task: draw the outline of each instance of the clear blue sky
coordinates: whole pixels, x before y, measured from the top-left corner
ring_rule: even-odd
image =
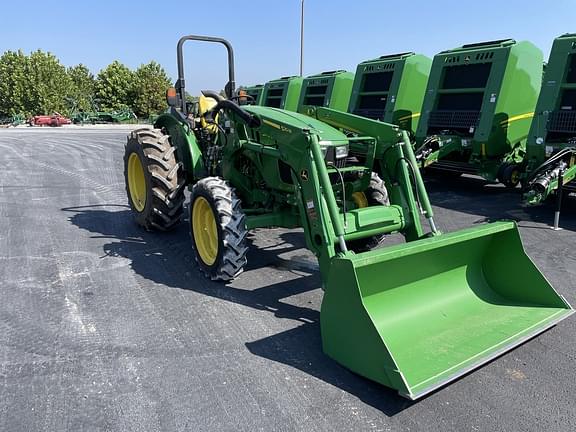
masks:
[[[298,73],[300,0],[234,0],[173,2],[167,1],[74,1],[60,0],[56,2],[30,0],[23,2],[3,2],[0,12],[0,51],[22,49],[26,52],[37,49],[53,52],[67,66],[82,63],[95,72],[116,59],[134,68],[153,59],[161,63],[172,77],[176,76],[175,45],[180,36],[186,34],[203,34],[227,38],[235,46],[237,79],[238,84],[262,83],[281,76]],[[356,63],[382,55],[412,50],[431,56],[440,51],[469,43],[510,37],[519,40],[530,40],[540,48],[547,60],[553,39],[560,34],[576,31],[576,2],[572,0],[538,2],[510,0],[502,1],[489,0],[468,2],[451,0],[409,1],[359,0],[305,0],[306,19],[304,75],[335,69],[355,70]],[[216,46],[190,44],[185,51],[188,89],[194,95],[201,89],[221,89],[226,81],[225,49]]]

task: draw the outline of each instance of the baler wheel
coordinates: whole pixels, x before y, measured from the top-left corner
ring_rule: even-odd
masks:
[[[125,145],[124,169],[126,188],[129,202],[137,223],[148,230],[156,229],[162,231],[166,231],[175,227],[181,219],[183,212],[185,178],[181,162],[177,161],[175,147],[171,144],[168,136],[158,129],[139,129],[131,132]]]
[[[213,281],[230,281],[239,275],[243,270],[247,262],[246,255],[248,248],[246,242],[247,228],[246,230],[245,216],[241,208],[241,202],[236,195],[233,188],[225,181],[218,177],[208,177],[198,181],[193,187],[190,204],[190,226],[192,243],[195,253],[195,258],[202,272]]]
[[[500,180],[506,187],[512,189],[516,188],[520,181],[521,172],[519,165],[511,163],[507,163],[501,170],[502,174]]]

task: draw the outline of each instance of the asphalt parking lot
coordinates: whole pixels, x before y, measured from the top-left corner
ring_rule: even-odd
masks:
[[[186,224],[167,234],[146,233],[133,223],[125,196],[122,161],[126,129],[0,129],[0,430],[149,431],[564,431],[576,430],[576,340],[576,317],[571,317],[546,333],[415,404],[399,397],[395,392],[350,373],[322,354],[319,334],[320,278],[310,265],[300,232],[275,229],[254,231],[247,272],[228,286],[206,281],[197,270],[192,257]],[[554,205],[526,209],[519,206],[519,194],[468,177],[457,180],[435,179],[427,181],[441,230],[450,231],[491,220],[505,218],[518,220],[526,250],[556,289],[572,304],[576,303],[576,197],[566,201],[560,231],[549,230]]]

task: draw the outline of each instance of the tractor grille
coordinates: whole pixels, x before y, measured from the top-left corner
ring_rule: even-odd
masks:
[[[336,167],[339,168],[345,168],[347,165],[347,158],[344,158],[340,159],[336,159],[335,164]]]
[[[472,127],[476,128],[479,122],[481,111],[460,111],[436,110],[431,112],[430,113],[428,123],[429,127],[451,129],[468,129]]]
[[[549,132],[572,133],[576,132],[576,111],[552,111],[549,116],[547,128]]]

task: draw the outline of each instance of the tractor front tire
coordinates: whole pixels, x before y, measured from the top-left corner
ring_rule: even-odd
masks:
[[[384,182],[377,174],[373,172],[370,181],[369,186],[364,193],[365,201],[368,206],[374,206],[378,205],[389,206],[390,204],[388,193]],[[362,252],[371,250],[376,248],[383,244],[386,234],[380,234],[348,242],[351,249],[356,252]]]
[[[183,211],[185,177],[181,162],[176,160],[176,149],[170,142],[169,136],[158,129],[139,129],[131,132],[127,139],[124,158],[124,169],[126,189],[130,206],[134,214],[136,222],[147,230],[155,230],[166,231],[172,229],[180,222]]]
[[[198,181],[194,186],[191,193],[190,208],[190,226],[191,238],[196,260],[202,272],[212,280],[226,282],[232,280],[242,272],[247,262],[246,255],[248,249],[246,241],[247,232],[244,213],[241,208],[241,202],[236,195],[233,188],[225,181],[218,177],[208,177]]]

